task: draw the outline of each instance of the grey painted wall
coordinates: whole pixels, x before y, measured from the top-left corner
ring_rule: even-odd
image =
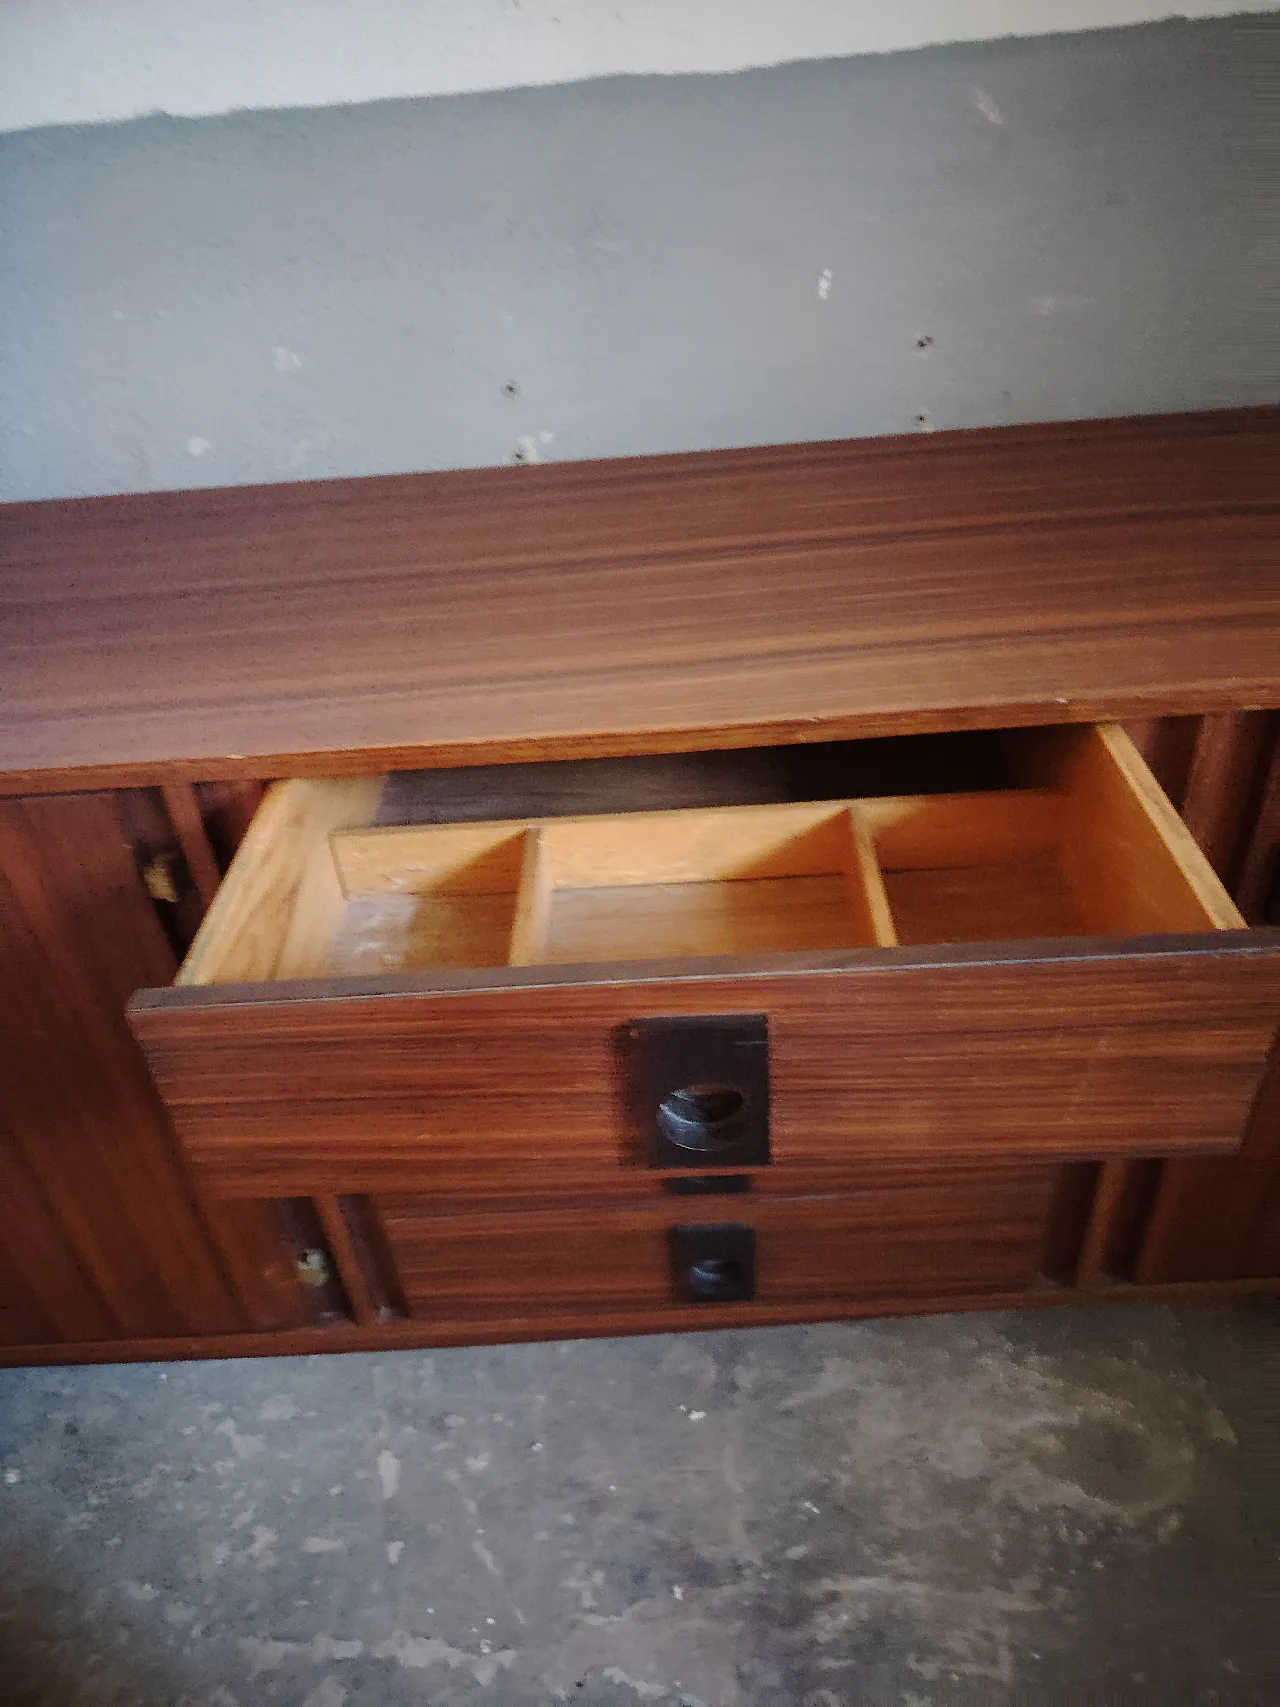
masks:
[[[1266,401],[1277,386],[1251,335],[1267,178],[1258,59],[1278,41],[1274,21],[1256,18],[954,47],[713,77],[635,79],[354,107],[19,133],[0,139],[0,497],[18,498],[608,455]]]

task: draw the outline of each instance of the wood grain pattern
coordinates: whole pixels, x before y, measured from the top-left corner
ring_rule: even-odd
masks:
[[[289,1225],[278,1202],[246,1199],[204,1201],[202,1215],[220,1254],[246,1323],[257,1331],[274,1332],[312,1325],[325,1319],[321,1294],[300,1283],[295,1264],[295,1250],[289,1238]]]
[[[850,856],[846,801],[780,802],[707,808],[682,807],[471,823],[345,831],[333,836],[333,854],[348,893],[505,892],[516,888],[523,877],[527,832],[541,830],[541,854],[553,887],[571,889],[830,874],[847,868]],[[912,822],[929,816],[934,838],[963,834],[962,820],[968,815],[983,817],[995,796],[964,795],[949,813],[943,803],[916,801],[873,803],[878,822],[899,805],[898,817]],[[995,806],[1002,823],[1015,819],[1015,812]],[[1031,799],[1022,816],[1035,815],[1039,801]],[[299,787],[327,788],[312,782]]]
[[[905,940],[919,942],[1062,935],[1084,930],[1056,863],[1009,863],[1008,855],[1054,847],[1063,837],[1071,799],[1063,792],[1036,789],[943,796],[750,805],[332,832],[356,786],[366,804],[385,783],[297,780],[278,787],[245,844],[178,980],[183,983],[221,983],[255,975],[284,979],[445,966],[472,967],[794,951],[895,944],[894,906],[903,911]],[[1178,859],[1150,827],[1151,849],[1129,837],[1122,851],[1180,883]],[[894,867],[892,905],[877,860]],[[1185,901],[1170,908],[1177,923],[1191,917]],[[1204,910],[1196,921],[1210,927],[1218,917]],[[978,883],[977,901],[958,892]],[[1137,922],[1150,926],[1150,906]]]
[[[1275,580],[1276,411],[1250,411],[989,430],[624,461],[9,505],[0,510],[0,751],[10,792],[90,783],[353,773],[384,767],[679,750],[910,731],[1263,707],[1280,702],[1280,591]]]
[[[283,1195],[314,1190],[405,1190],[427,1170],[441,1189],[467,1190],[494,1174],[527,1191],[616,1186],[629,1143],[618,1050],[623,1027],[646,1014],[769,1013],[775,1156],[779,1162],[837,1165],[870,1157],[1075,1158],[1230,1150],[1237,1146],[1280,1012],[1280,932],[1239,932],[1128,943],[1083,941],[938,951],[895,949],[707,966],[697,974],[676,966],[588,969],[544,968],[394,981],[385,994],[343,994],[341,985],[188,988],[139,994],[130,1013],[187,1152],[206,1187],[235,1195]]]
[[[1084,922],[1056,853],[1041,853],[1019,861],[926,869],[909,868],[885,873],[885,890],[900,942],[907,944],[949,943],[1061,937],[1086,934]]]
[[[690,1326],[685,1305],[680,1304],[633,1312],[602,1310],[588,1319],[580,1311],[538,1316],[520,1315],[480,1322],[473,1316],[458,1321],[429,1323],[389,1320],[370,1330],[348,1321],[264,1334],[247,1332],[65,1344],[46,1343],[16,1348],[0,1345],[0,1367],[30,1364],[72,1364],[327,1354],[489,1344],[677,1332]],[[1024,1308],[1060,1308],[1081,1303],[1081,1294],[1066,1286],[1046,1285],[1040,1288],[979,1293],[955,1292],[848,1299],[840,1303],[839,1318],[851,1319]],[[1219,1281],[1121,1286],[1088,1296],[1088,1304],[1156,1302],[1174,1305],[1221,1303],[1240,1297],[1270,1298],[1280,1293],[1277,1279]],[[700,1316],[697,1328],[738,1329],[830,1320],[831,1307],[805,1303],[725,1305],[710,1321]]]
[[[1124,732],[1112,724],[1068,736],[1063,781],[1070,800],[1065,815],[1064,866],[1083,911],[1086,928],[1097,932],[1133,935],[1154,931],[1205,928],[1238,929],[1245,923],[1210,864]]]
[[[897,795],[857,801],[857,815],[868,831],[879,864],[887,871],[928,870],[954,866],[983,866],[1022,859],[1059,848],[1070,804],[1061,788],[1027,788],[1008,790],[907,796]]]
[[[491,822],[434,825],[426,832],[420,827],[388,827],[359,831],[340,831],[331,837],[332,854],[346,894],[515,894],[519,889],[527,851],[526,832],[533,826],[525,819]],[[307,791],[328,790],[329,783],[304,781],[291,785],[300,798]]]
[[[1240,929],[1245,922],[1204,854],[1173,807],[1131,737],[1116,723],[1084,728],[1066,727],[1011,733],[1006,737],[1016,773],[1024,780],[1063,791],[1061,847],[1063,868],[1079,907],[1084,929],[1113,935],[1136,935],[1163,930]]]
[[[329,832],[371,820],[381,791],[381,778],[319,783],[283,782],[269,790],[236,856],[244,881],[223,885],[205,918],[179,973],[183,982],[198,983],[215,976],[248,980],[273,976],[290,941],[301,959],[306,925],[314,909],[331,923],[337,898],[327,843]]]
[[[30,1224],[9,1248],[64,1333],[98,1335],[111,1324],[122,1336],[228,1330],[244,1325],[193,1203],[191,1190],[147,1072],[124,1023],[123,1006],[133,988],[173,974],[173,957],[141,885],[109,794],[0,802],[0,1081],[4,1094],[0,1146],[9,1152],[10,1175],[23,1174],[46,1207],[45,1216],[29,1201]],[[58,1255],[57,1239],[64,1241],[70,1257]]]
[[[851,906],[850,878],[832,875],[717,882],[701,882],[555,890],[542,963],[560,964],[796,952],[860,946],[872,940],[866,907]]]
[[[434,1198],[386,1196],[375,1201],[410,1316],[425,1321],[572,1314],[587,1322],[598,1312],[642,1312],[675,1303],[665,1232],[672,1225],[730,1220],[757,1231],[757,1299],[764,1306],[804,1303],[836,1314],[848,1299],[1027,1288],[1037,1281],[1056,1169],[1033,1168],[941,1172],[932,1179],[882,1177],[853,1192],[797,1198],[669,1199],[664,1202],[590,1211],[532,1206],[510,1213],[440,1215]],[[713,1322],[723,1306],[684,1306],[687,1327]]]
[[[15,1345],[52,1340],[78,1341],[115,1339],[121,1335],[121,1324],[90,1280],[36,1176],[32,1172],[4,1118],[0,1114],[0,1343]]]
[[[515,898],[514,894],[447,893],[433,896],[378,894],[346,898],[336,930],[328,941],[320,933],[310,939],[316,971],[328,977],[430,969],[437,967],[476,968],[510,964]]]
[[[353,970],[408,970],[433,964],[472,967],[763,953],[914,943],[1241,927],[1244,922],[1131,743],[1116,726],[1024,732],[1019,762],[1052,776],[1054,788],[797,803],[793,802],[361,830],[334,828],[369,816],[386,783],[297,780],[277,786],[246,840],[178,981],[185,983],[317,977]]]
[[[615,1042],[634,1013],[767,1008],[779,1047],[778,1164],[750,1194],[782,1292],[715,1319],[741,1323],[1033,1299],[1034,1251],[1049,1242],[1053,1274],[1112,1278],[1136,1236],[1134,1181],[1159,1189],[1135,1275],[1144,1283],[1271,1284],[1280,1276],[1280,1105],[1269,1087],[1245,1115],[1277,1010],[1275,934],[1242,943],[1044,944],[1040,963],[1008,951],[809,956],[789,966],[616,968],[607,974],[391,982],[386,992],[304,984],[291,1014],[261,991],[141,1008],[208,1191],[219,1261],[118,1017],[127,989],[170,976],[171,961],[106,802],[90,797],[0,805],[0,1074],[0,1362],[36,1341],[52,1356],[220,1353],[682,1327],[688,1308],[623,1291],[590,1314],[572,1294],[572,1230],[590,1219],[599,1255],[674,1219],[719,1219],[631,1169]],[[603,464],[0,508],[0,793],[65,789],[104,779],[160,786],[205,900],[228,856],[262,774],[357,775],[383,767],[636,752],[1197,711],[1147,731],[1209,856],[1258,919],[1275,861],[1276,722],[1240,710],[1280,701],[1280,601],[1275,574],[1275,410]],[[466,1300],[420,1324],[390,1324],[346,1208],[360,1190],[402,1205],[401,1232],[415,1263],[442,1266],[422,1228],[517,1219],[529,1250],[565,1272],[560,1299]],[[1238,924],[1114,749],[1101,812],[1109,832],[1068,875],[1098,902],[1080,923],[1099,932]],[[268,1195],[325,1196],[366,1323],[312,1329]],[[269,923],[271,967],[246,915],[215,920],[233,977],[308,976],[342,890],[320,861],[288,895],[289,940]],[[851,1209],[850,1174],[893,1158],[901,1177],[873,1215]],[[949,1169],[957,1159],[997,1181],[982,1204]],[[370,820],[377,786],[356,782],[357,805],[323,826]],[[893,941],[883,893],[866,912],[865,940]],[[478,925],[506,953],[510,914]],[[1111,1158],[1087,1221],[1095,1164],[1068,1157]],[[1043,838],[1027,794],[1014,829]],[[818,1211],[782,1201],[802,1188],[828,1203]],[[1109,793],[1121,779],[1128,829]]]
[[[1142,1284],[1280,1281],[1280,1055],[1274,1055],[1247,1127],[1240,1155],[1229,1159],[1174,1159],[1164,1163],[1133,1273]],[[1225,876],[1235,874],[1240,911],[1253,924],[1263,923],[1280,851],[1280,720],[1273,712],[1262,729],[1253,717],[1195,719],[1189,742],[1180,725],[1170,734],[1158,727],[1147,737],[1153,749],[1175,744],[1188,751],[1184,789],[1190,825]]]
[[[824,802],[598,815],[550,820],[544,827],[544,843],[556,888],[621,887],[831,875],[849,870],[850,850],[847,802]]]
[[[264,898],[255,911],[251,935],[253,964],[268,964],[271,940],[283,938],[270,976],[293,979],[323,976],[330,964],[330,946],[343,927],[347,901],[326,835],[319,833],[308,850],[298,846],[292,863],[269,898]],[[224,885],[231,905],[236,901],[238,886],[230,875]],[[232,967],[243,953],[239,945],[228,940]],[[216,951],[206,964],[217,964]]]

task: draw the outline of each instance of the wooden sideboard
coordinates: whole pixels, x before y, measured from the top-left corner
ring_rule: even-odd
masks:
[[[581,464],[0,506],[0,1362],[163,1357],[412,1345],[1280,1286],[1280,559],[1275,525],[1280,412],[1255,410]],[[653,1151],[634,1094],[675,1020],[761,1026],[680,1061],[710,1125],[703,1155]],[[389,953],[371,924],[346,960],[322,950],[351,896],[423,895],[428,866],[450,921],[465,896],[487,945]],[[748,1103],[716,1105],[731,1048],[768,1054],[750,1106],[766,1149],[745,1148]],[[576,900],[547,945],[556,884]],[[970,877],[980,865],[1005,887],[980,902]]]

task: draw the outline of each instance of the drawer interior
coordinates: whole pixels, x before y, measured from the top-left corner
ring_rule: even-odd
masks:
[[[875,875],[865,831],[847,802],[726,808],[339,833],[330,848],[347,904],[326,955],[327,967],[345,974],[440,965],[570,964],[597,961],[872,946],[877,942],[868,887]]]
[[[904,768],[924,792],[894,791],[895,769],[880,753],[871,793],[854,792],[870,775],[853,744],[823,768],[810,751],[797,775],[779,751],[709,755],[702,771],[685,761],[640,761],[640,786],[617,767],[593,778],[590,765],[509,767],[514,799],[493,772],[283,783],[271,790],[179,975],[181,983],[216,983],[542,964],[573,964],[1078,936],[1125,936],[1239,927],[1242,919],[1126,736],[1114,727],[998,732],[978,747],[939,746],[931,775],[926,744]],[[618,810],[635,797],[673,803],[663,810]],[[586,813],[572,809],[603,802],[615,809]],[[794,799],[798,784],[825,798]],[[969,788],[945,787],[959,773]]]

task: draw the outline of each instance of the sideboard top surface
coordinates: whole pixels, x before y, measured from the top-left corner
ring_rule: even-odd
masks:
[[[1269,706],[1280,703],[1279,409],[1005,428],[623,460],[0,505],[0,792],[208,777],[351,773],[400,766],[482,763]]]

